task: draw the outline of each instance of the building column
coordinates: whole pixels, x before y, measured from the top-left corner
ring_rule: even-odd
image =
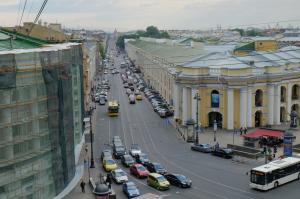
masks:
[[[286,108],[287,115],[287,121],[290,121],[291,105],[292,101],[291,103],[292,99],[291,101],[292,95],[292,84],[290,83],[288,83],[287,96],[287,110]]]
[[[234,98],[233,93],[234,89],[232,88],[228,88],[227,91],[227,128],[228,130],[232,130],[234,127],[233,122],[234,114],[233,116],[234,112]]]
[[[192,104],[191,109],[191,117],[197,124],[197,115],[196,117],[197,113],[197,103],[200,103],[196,101],[198,100],[193,98],[197,95],[195,94],[199,91],[195,88],[192,88],[191,93],[191,99],[192,103],[190,104]]]
[[[184,125],[185,123],[189,118],[187,117],[189,116],[188,113],[189,115],[188,107],[189,109],[188,105],[189,101],[188,100],[189,98],[188,93],[188,89],[187,87],[183,87],[182,98],[182,121]]]
[[[246,106],[247,108],[247,88],[241,88],[240,91],[240,126],[242,127],[246,127],[246,122],[247,110]]]
[[[268,87],[266,88],[268,88],[267,92],[268,96],[268,125],[273,125],[274,123],[274,85],[268,85]]]
[[[180,99],[179,94],[180,94],[179,90],[179,86],[175,83],[174,82],[173,87],[174,93],[173,93],[174,113],[174,118],[180,118],[180,112],[179,114],[180,104]]]
[[[276,85],[275,87],[274,94],[274,124],[276,125],[280,125],[280,107],[281,99],[281,95],[280,91],[281,87],[280,85]]]
[[[252,87],[248,87],[248,92],[247,96],[248,94],[247,99],[248,100],[247,107],[247,127],[251,128],[252,126],[253,128],[252,115]]]

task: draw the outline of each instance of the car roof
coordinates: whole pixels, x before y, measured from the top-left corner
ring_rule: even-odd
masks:
[[[155,177],[156,178],[162,176],[161,174],[155,173],[151,173],[148,175]]]
[[[136,186],[136,184],[134,182],[130,181],[128,182],[124,183],[128,185],[132,185]]]
[[[115,172],[125,172],[121,169],[117,169],[115,170],[113,171]]]

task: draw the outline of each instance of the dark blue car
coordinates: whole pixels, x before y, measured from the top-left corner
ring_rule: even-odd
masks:
[[[134,182],[126,182],[128,183],[124,183],[123,186],[123,191],[126,195],[128,198],[132,198],[136,197],[140,195],[140,193],[137,187]]]

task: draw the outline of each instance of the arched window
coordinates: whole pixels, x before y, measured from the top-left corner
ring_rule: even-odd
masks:
[[[292,91],[292,100],[296,100],[299,99],[299,85],[295,84],[294,86],[293,84]]]
[[[220,99],[219,98],[219,92],[217,90],[213,90],[211,93],[211,107],[214,108],[219,108]]]
[[[261,107],[263,104],[263,91],[260,89],[258,89],[255,94],[255,106],[257,107]]]
[[[281,102],[286,102],[286,88],[283,86],[281,86],[281,96],[280,100],[281,98]]]

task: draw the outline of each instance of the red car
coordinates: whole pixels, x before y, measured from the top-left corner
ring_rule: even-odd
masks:
[[[141,164],[133,164],[130,168],[130,173],[138,177],[139,178],[145,178],[149,175],[149,171]]]

